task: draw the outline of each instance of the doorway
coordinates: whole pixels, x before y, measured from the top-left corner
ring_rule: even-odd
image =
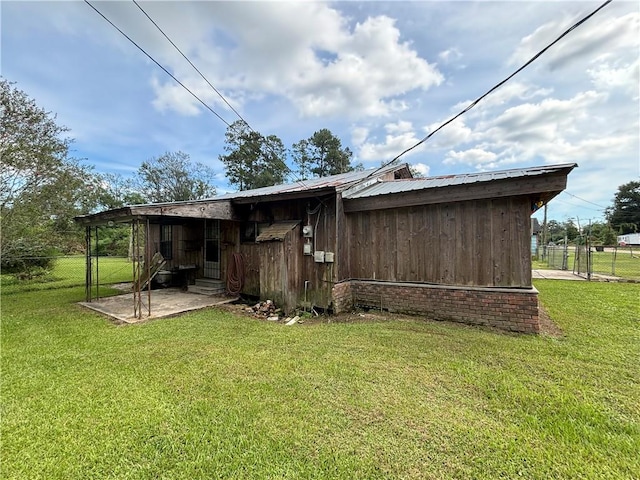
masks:
[[[204,278],[220,279],[220,224],[219,220],[205,220],[204,263]]]

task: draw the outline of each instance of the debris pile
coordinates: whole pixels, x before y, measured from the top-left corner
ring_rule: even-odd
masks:
[[[267,300],[263,302],[259,302],[252,306],[246,307],[245,311],[255,317],[267,320],[268,321],[278,322],[282,319],[286,325],[293,325],[300,322],[300,316],[282,318],[282,310],[276,307],[272,300]]]
[[[268,319],[272,321],[277,321],[281,313],[281,310],[276,308],[276,307],[272,300],[265,300],[267,301],[257,303],[251,307],[246,307],[245,311],[251,314],[256,317],[261,318]]]

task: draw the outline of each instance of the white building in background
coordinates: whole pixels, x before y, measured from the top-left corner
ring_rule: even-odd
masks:
[[[631,245],[640,246],[640,233],[635,233],[631,234],[621,235],[617,236],[617,243],[620,245]]]

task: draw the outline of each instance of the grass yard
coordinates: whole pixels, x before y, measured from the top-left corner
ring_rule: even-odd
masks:
[[[591,251],[592,273],[596,274],[616,276],[628,280],[640,281],[640,248],[620,248],[616,253],[612,248],[608,247],[602,252],[598,252],[594,250]],[[562,248],[558,247],[556,250],[550,251],[550,262],[544,261],[532,260],[532,269],[539,269],[560,268],[562,265],[562,259],[563,255]],[[570,271],[577,271],[578,267],[575,263],[575,246],[570,246],[568,250],[567,263],[567,269]],[[583,269],[586,275],[586,259]]]
[[[640,476],[640,284],[546,281],[536,282],[542,302],[564,332],[564,337],[510,335],[468,326],[400,319],[386,321],[307,324],[287,327],[212,309],[132,326],[118,326],[73,304],[85,297],[82,287],[2,295],[1,477],[5,479],[151,479],[272,478],[309,479],[442,478],[556,478],[631,479]]]

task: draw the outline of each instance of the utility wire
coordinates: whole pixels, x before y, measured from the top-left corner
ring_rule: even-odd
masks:
[[[572,197],[582,201],[600,208],[604,210],[605,210],[609,207],[605,207],[601,205],[589,201],[577,196],[570,193],[565,190],[565,191],[562,192]]]
[[[224,118],[215,111],[179,80],[161,64],[157,61],[130,37],[119,28],[110,20],[93,5],[87,0],[83,1],[88,5],[105,20],[114,28],[135,46],[153,62],[175,81],[187,91],[208,110],[218,118],[226,125],[231,128],[231,126]]]
[[[249,124],[242,116],[227,100],[222,94],[204,75],[182,51],[168,36],[162,29],[149,15],[139,4],[136,0],[132,1],[138,8],[158,30],[182,56],[201,77],[218,95],[231,110],[243,121],[247,124],[252,131],[253,131]]]
[[[604,210],[600,209],[596,209],[591,207],[586,207],[582,205],[576,204],[556,197],[553,200],[554,203],[557,202],[567,205],[569,205],[575,208],[582,208],[593,211],[601,212]]]
[[[166,39],[181,55],[201,77],[225,103],[249,129],[252,132],[261,135],[249,123],[227,100],[224,96],[205,76],[196,66],[169,37],[162,29],[139,4],[136,0],[132,0],[133,2],[138,8]],[[291,176],[304,186],[304,182],[298,176],[278,155],[269,143],[264,143],[275,157],[280,161]],[[231,129],[232,125],[227,124]]]
[[[369,177],[385,167],[395,162],[401,157],[425,142],[440,130],[473,108],[486,97],[509,81],[512,78],[530,65],[554,45],[576,28],[583,24],[611,2],[613,0],[606,0],[605,2],[589,14],[574,24],[566,30],[554,40],[536,54],[523,65],[503,80],[491,88],[485,93],[457,114],[446,121],[414,145],[406,149],[395,157],[372,172]]]

